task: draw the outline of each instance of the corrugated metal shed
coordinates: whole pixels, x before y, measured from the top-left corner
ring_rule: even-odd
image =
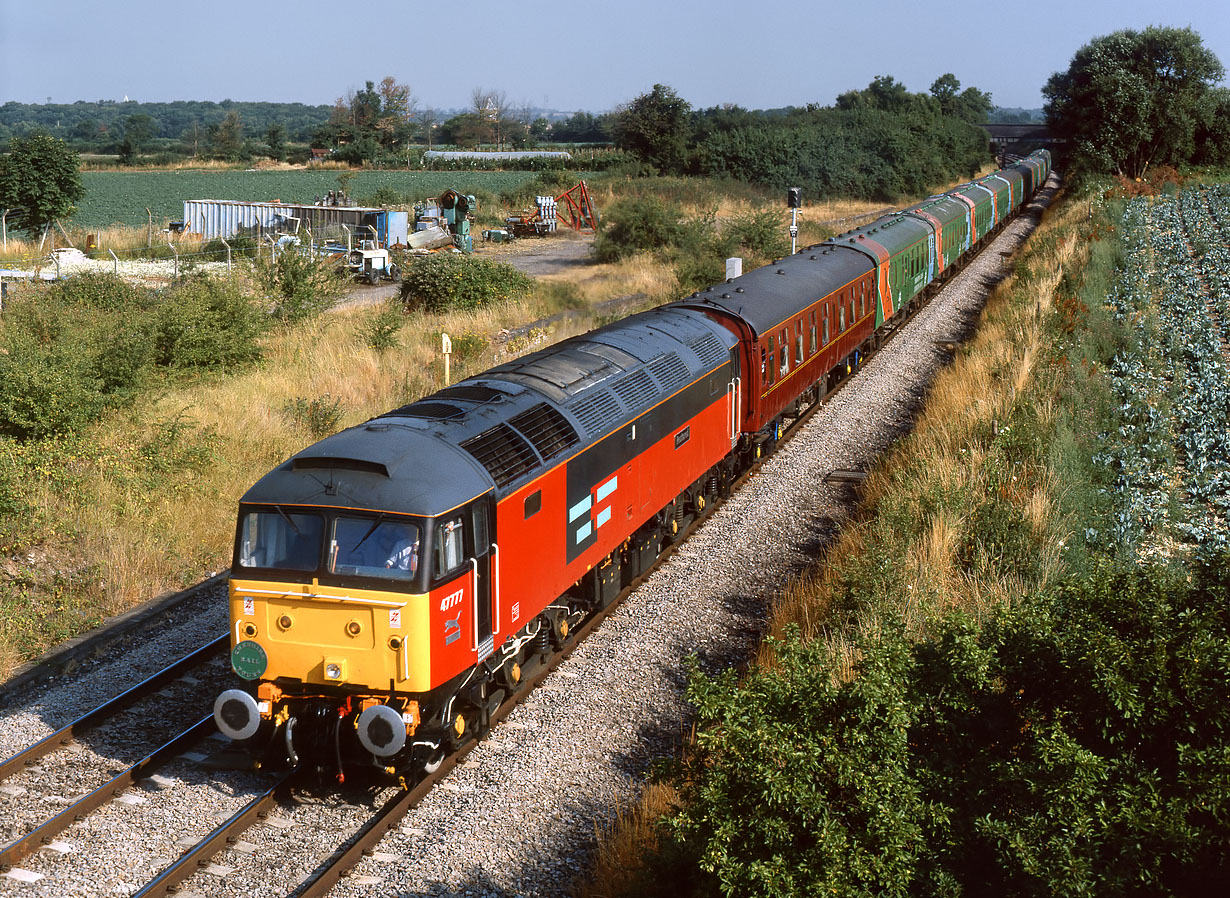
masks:
[[[353,229],[359,225],[364,213],[379,213],[385,211],[376,207],[328,206],[265,202],[247,202],[204,199],[184,201],[185,232],[200,236],[204,240],[231,237],[241,233],[274,232],[295,232],[305,226],[318,233],[327,227],[345,225]]]

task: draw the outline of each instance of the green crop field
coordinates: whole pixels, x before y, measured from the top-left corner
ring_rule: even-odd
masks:
[[[182,217],[184,200],[214,199],[256,202],[277,200],[296,203],[310,203],[338,186],[338,170],[256,171],[208,171],[174,170],[126,172],[82,172],[82,181],[87,192],[71,222],[81,228],[103,228],[116,224],[143,227],[147,222],[146,208],[150,208],[156,225]],[[536,176],[533,172],[454,172],[356,171],[347,189],[357,202],[386,186],[405,197],[418,198],[435,197],[450,187],[466,193],[478,189],[497,194],[516,187]]]

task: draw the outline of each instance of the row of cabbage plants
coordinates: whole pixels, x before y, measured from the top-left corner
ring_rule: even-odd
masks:
[[[1109,371],[1117,404],[1117,431],[1106,435],[1105,447],[1095,459],[1111,471],[1114,514],[1110,535],[1118,550],[1127,554],[1170,553],[1177,542],[1204,556],[1229,546],[1227,523],[1230,518],[1230,376],[1220,334],[1230,323],[1230,187],[1193,188],[1155,199],[1139,198],[1128,203],[1123,221],[1124,263],[1107,301],[1114,314],[1130,328],[1135,340],[1114,358]]]

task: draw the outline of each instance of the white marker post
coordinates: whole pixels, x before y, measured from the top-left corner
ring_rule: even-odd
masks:
[[[798,212],[802,205],[801,192],[801,188],[797,187],[790,187],[787,192],[787,202],[791,212],[791,222],[789,230],[791,238],[791,254],[797,253],[798,219]]]
[[[448,386],[450,379],[450,357],[452,353],[452,345],[448,333],[442,333],[442,350],[444,362],[444,386]]]

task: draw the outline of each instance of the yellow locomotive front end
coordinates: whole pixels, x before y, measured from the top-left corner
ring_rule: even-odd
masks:
[[[309,508],[272,506],[241,509],[229,599],[232,634],[232,667],[248,686],[225,691],[215,704],[215,716],[224,735],[245,742],[263,732],[294,762],[303,754],[325,748],[321,723],[326,720],[334,743],[341,742],[341,727],[373,756],[390,756],[402,750],[421,722],[418,696],[431,690],[428,595],[421,587],[419,556],[423,538],[422,520],[409,516],[324,507]],[[307,716],[313,720],[295,739],[294,727]]]

